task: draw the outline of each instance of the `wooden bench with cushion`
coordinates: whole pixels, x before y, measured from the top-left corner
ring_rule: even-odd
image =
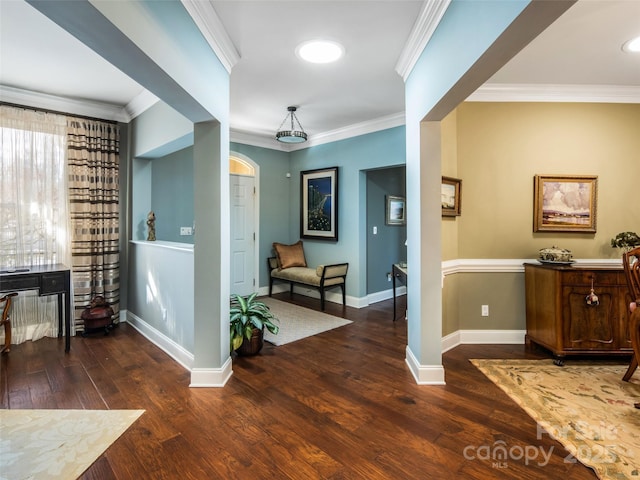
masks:
[[[290,245],[274,242],[273,247],[277,256],[268,258],[268,267],[270,272],[269,289],[269,294],[271,298],[274,280],[284,281],[290,283],[290,293],[293,293],[293,285],[297,284],[317,288],[320,294],[321,310],[325,310],[325,289],[332,287],[340,287],[342,292],[343,305],[346,305],[346,296],[345,287],[348,263],[343,263],[327,265],[321,265],[315,268],[307,267],[302,241]]]

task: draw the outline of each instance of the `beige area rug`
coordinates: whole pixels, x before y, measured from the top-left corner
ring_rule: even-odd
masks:
[[[289,343],[352,323],[352,321],[326,314],[322,312],[306,308],[267,297],[259,299],[268,305],[270,309],[279,320],[278,324],[280,328],[279,332],[276,336],[265,330],[264,335],[265,340],[277,346],[283,345]]]
[[[634,408],[634,403],[640,401],[640,372],[636,373],[631,382],[621,381],[627,366],[611,365],[576,364],[558,367],[549,360],[470,360],[473,364],[523,408],[549,435],[559,441],[577,460],[593,469],[600,479],[640,479],[640,410]]]
[[[77,479],[114,441],[132,425],[145,410],[0,410],[0,478],[10,480],[44,479],[71,480]]]

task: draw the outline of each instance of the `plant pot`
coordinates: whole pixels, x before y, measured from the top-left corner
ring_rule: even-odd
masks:
[[[237,354],[241,356],[248,356],[255,355],[260,352],[263,346],[263,329],[253,328],[252,335],[249,339],[245,338],[243,339],[243,343],[236,350]]]

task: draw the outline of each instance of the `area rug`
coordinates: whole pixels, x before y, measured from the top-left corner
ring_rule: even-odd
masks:
[[[124,432],[132,425],[145,410],[0,410],[0,478],[9,480],[64,479],[75,480]]]
[[[550,360],[470,360],[473,364],[506,393],[522,408],[552,437],[558,441],[580,462],[593,469],[600,479],[640,479],[640,410],[634,408],[634,404],[640,400],[640,377],[637,373],[630,383],[621,381],[627,366],[601,364],[597,365],[580,363],[558,367]]]
[[[275,345],[280,346],[289,343],[352,323],[348,320],[296,305],[266,297],[260,300],[268,305],[270,309],[279,320],[278,325],[280,327],[278,335],[274,335],[265,330],[263,339]]]

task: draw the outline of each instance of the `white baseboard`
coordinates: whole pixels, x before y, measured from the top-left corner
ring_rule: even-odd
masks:
[[[444,367],[441,365],[420,365],[408,346],[406,348],[406,357],[405,361],[417,384],[420,385],[445,385]]]
[[[232,361],[230,356],[221,368],[193,368],[191,371],[191,382],[189,386],[193,388],[212,387],[224,387],[227,382],[233,373],[232,368]]]
[[[393,298],[393,289],[386,290],[367,295],[366,299],[368,303],[368,305],[386,300]],[[403,285],[396,288],[396,296],[398,297],[406,295],[406,286]]]
[[[126,318],[128,323],[131,325],[146,338],[174,359],[187,370],[191,370],[194,361],[193,354],[177,343],[131,312],[127,311],[123,318],[121,310],[121,319]]]
[[[320,294],[318,290],[314,288],[307,287],[300,285],[294,285],[294,293],[313,298],[320,299]],[[363,308],[369,305],[367,297],[362,298],[346,295],[346,305],[355,308]],[[342,296],[341,292],[326,291],[325,296],[325,301],[326,301],[342,305]],[[274,283],[272,292],[273,294],[286,293],[290,290],[289,284],[281,283]],[[262,296],[268,295],[269,291],[268,287],[259,287],[258,294]]]
[[[525,330],[459,330],[442,338],[442,353],[462,344],[524,344]]]
[[[346,304],[351,307],[358,308],[365,308],[371,304],[386,300],[393,297],[393,290],[391,289],[360,297],[346,296]],[[320,298],[319,291],[316,289],[298,285],[294,285],[294,293],[318,299]],[[342,304],[342,297],[341,293],[332,292],[326,291],[325,300],[333,303]],[[273,294],[289,292],[289,284],[279,283],[273,286]],[[396,289],[396,295],[401,296],[406,295],[406,286],[402,285]],[[262,296],[268,295],[268,287],[260,287],[257,293]]]
[[[230,356],[221,368],[193,368],[194,359],[193,354],[131,312],[125,311],[121,311],[121,318],[126,318],[126,322],[130,324],[146,338],[170,356],[186,369],[191,371],[191,380],[190,387],[223,387],[232,375],[232,361]]]

